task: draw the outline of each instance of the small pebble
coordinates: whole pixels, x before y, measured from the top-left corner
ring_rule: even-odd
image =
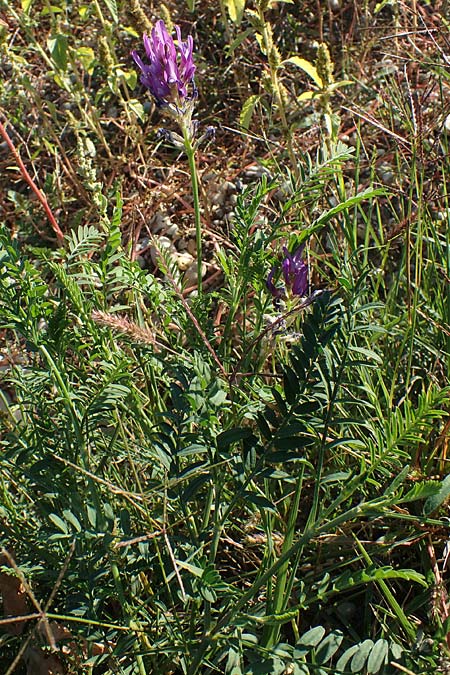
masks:
[[[192,264],[193,264],[194,260],[193,256],[188,253],[184,253],[182,254],[178,254],[176,257],[176,262],[178,267],[181,271],[185,271],[189,269]]]
[[[173,239],[177,236],[179,229],[177,224],[175,223],[174,223],[169,227],[168,227],[165,233],[167,236]]]
[[[197,268],[197,261],[194,261],[190,266],[185,272],[184,277],[185,282],[188,287],[196,284],[198,279]],[[202,262],[201,269],[202,279],[205,275],[207,270],[206,264]]]
[[[224,190],[228,193],[231,194],[232,194],[236,193],[237,189],[236,184],[230,181],[226,181],[223,185]]]
[[[213,172],[208,172],[202,176],[202,179],[203,183],[207,183],[216,179],[217,177],[215,173]]]
[[[214,208],[215,204],[217,206],[221,205],[223,203],[225,196],[224,192],[221,187],[218,191],[213,194],[210,200]]]
[[[391,171],[384,171],[380,172],[380,177],[382,182],[387,185],[391,185],[394,181],[395,176],[393,172]]]
[[[137,252],[142,251],[142,250],[147,248],[150,242],[150,239],[147,237],[142,237],[144,238],[140,239],[136,246],[136,250]]]
[[[450,210],[443,210],[445,211],[440,211],[436,213],[436,219],[439,221],[444,221],[449,219],[450,217]]]
[[[245,178],[250,180],[254,180],[260,178],[264,175],[269,176],[269,171],[264,167],[260,165],[253,165],[246,170],[244,174]]]
[[[190,238],[187,243],[187,248],[186,246],[188,253],[190,253],[194,258],[196,255],[196,250],[197,252],[196,244],[196,240],[192,238]]]
[[[160,211],[157,211],[151,220],[150,225],[151,231],[155,234],[162,230],[166,231],[172,227],[172,223],[168,214],[164,213]]]

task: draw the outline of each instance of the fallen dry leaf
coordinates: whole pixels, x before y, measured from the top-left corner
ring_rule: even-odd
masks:
[[[11,570],[11,574],[6,572],[0,573],[0,594],[2,597],[4,618],[16,617],[25,615],[29,613],[29,609],[26,590],[22,582]],[[18,635],[23,632],[26,622],[21,622],[12,622],[5,625],[5,629],[9,634]],[[0,565],[10,567],[6,556],[0,556]]]
[[[27,675],[64,675],[65,671],[64,667],[59,658],[56,654],[48,654],[43,652],[39,647],[28,646],[23,655],[23,659],[27,668]]]

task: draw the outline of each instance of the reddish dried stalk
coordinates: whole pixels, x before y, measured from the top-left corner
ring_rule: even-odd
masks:
[[[46,213],[51,226],[58,240],[58,244],[62,245],[64,241],[64,236],[52,212],[45,195],[37,186],[26,168],[19,154],[1,121],[0,122],[0,133],[13,155],[15,159],[22,176],[35,194],[42,205]]]

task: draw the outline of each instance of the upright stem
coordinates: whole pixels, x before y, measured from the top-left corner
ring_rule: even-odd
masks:
[[[202,282],[202,233],[199,194],[199,190],[198,177],[195,156],[195,151],[188,128],[183,122],[180,122],[184,142],[184,146],[188,161],[191,179],[191,183],[193,198],[196,238],[197,260],[197,280],[198,296],[200,297],[203,291]]]
[[[340,513],[329,521],[328,516],[335,512],[338,504],[337,499],[324,511],[322,520],[315,523],[312,528],[306,528],[288,550],[284,551],[274,563],[259,576],[255,580],[230,608],[225,608],[217,617],[215,625],[202,638],[188,670],[188,675],[198,675],[205,654],[211,644],[225,627],[229,627],[234,619],[250,600],[256,597],[257,592],[268,583],[278,571],[306,545],[313,539],[325,532],[329,532],[339,527],[342,523],[351,521],[355,518],[362,518],[367,514],[373,514],[383,503],[383,498],[381,502],[376,500],[361,503],[354,507]],[[352,495],[359,485],[355,482],[349,491],[348,496]]]
[[[138,635],[140,628],[137,622],[133,619],[129,609],[128,603],[126,599],[122,582],[118,565],[112,554],[111,550],[109,550],[109,560],[117,595],[124,614],[125,615],[128,627]],[[144,661],[143,656],[137,652],[136,645],[134,645],[136,664],[138,668],[139,675],[147,675],[147,672]]]
[[[347,362],[348,350],[348,344],[344,353],[341,358],[341,362],[339,368],[327,406],[327,411],[325,417],[322,437],[315,464],[316,470],[314,489],[311,508],[308,517],[306,525],[306,529],[311,529],[315,527],[319,512],[320,492],[322,485],[322,472],[325,461],[325,456],[327,441],[328,431],[332,418],[334,406],[338,391],[341,385],[343,373]]]
[[[293,545],[303,484],[304,468],[304,464],[302,464],[300,475],[297,481],[294,494],[290,508],[284,541],[282,549],[282,554],[291,549]],[[286,608],[288,595],[285,592],[288,579],[289,567],[289,559],[285,563],[278,571],[273,599],[272,614],[281,614]],[[270,649],[278,640],[280,634],[281,624],[276,623],[272,625],[267,625],[262,638],[263,646]],[[292,570],[291,574],[295,574],[295,570]]]

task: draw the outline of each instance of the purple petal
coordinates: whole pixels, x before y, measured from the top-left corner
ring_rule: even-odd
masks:
[[[302,265],[300,269],[296,272],[292,286],[292,291],[293,295],[303,296],[306,295],[308,288],[308,268],[306,264],[302,260]]]
[[[273,282],[273,278],[276,272],[276,266],[272,267],[269,273],[268,277],[266,281],[266,285],[269,291],[273,294],[276,292],[276,288]]]
[[[303,264],[303,262],[302,257],[305,246],[306,245],[302,244],[296,249],[292,255],[292,257],[294,264]]]
[[[193,62],[193,40],[192,36],[188,36],[187,40],[184,44],[181,39],[181,32],[179,27],[175,26],[177,32],[178,44],[180,52],[180,65],[181,75],[186,82],[192,79],[196,68]]]
[[[291,276],[294,266],[293,259],[286,247],[283,247],[283,251],[285,255],[285,257],[282,262],[282,271],[285,281],[286,285],[289,285]]]
[[[273,279],[277,271],[277,266],[273,266],[270,271],[266,281],[266,285],[269,291],[274,298],[278,299],[284,297],[284,292],[282,288],[276,287],[274,283],[273,284]]]
[[[302,258],[302,256],[304,249],[304,245],[300,245],[291,255],[286,247],[282,247],[285,257],[282,262],[282,271],[286,285],[291,291],[293,295],[297,295],[301,296],[306,294],[308,287],[308,266]]]
[[[131,51],[131,55],[136,64],[142,72],[144,72],[146,67],[143,62],[140,56],[136,50]]]
[[[154,57],[154,53],[153,50],[152,41],[150,37],[145,33],[143,35],[143,41],[146,54],[147,58],[151,61]]]

